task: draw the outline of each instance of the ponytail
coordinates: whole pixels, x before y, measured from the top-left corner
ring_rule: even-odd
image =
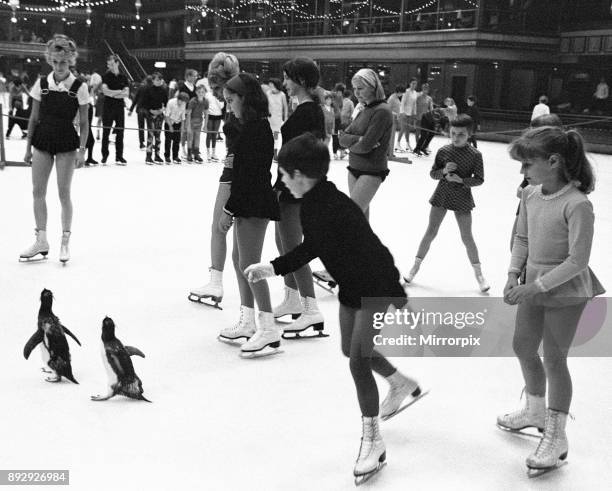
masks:
[[[591,165],[585,153],[583,140],[581,136],[576,130],[571,129],[565,132],[568,141],[567,148],[567,153],[565,157],[564,173],[568,181],[579,181],[578,189],[587,195],[594,190],[595,179]]]

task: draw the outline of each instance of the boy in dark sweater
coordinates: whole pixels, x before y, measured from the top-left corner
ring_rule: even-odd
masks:
[[[363,426],[362,443],[354,471],[357,480],[365,478],[377,471],[385,460],[385,446],[378,429],[379,400],[377,387],[372,370],[386,378],[390,385],[389,394],[380,408],[381,416],[385,419],[397,414],[406,398],[410,403],[423,395],[417,382],[401,374],[382,356],[374,350],[373,316],[378,312],[385,312],[389,306],[404,307],[407,297],[399,281],[399,274],[389,251],[374,233],[359,206],[327,180],[326,175],[329,168],[329,151],[323,143],[310,133],[306,133],[285,143],[277,156],[282,180],[295,198],[303,198],[300,214],[304,238],[302,243],[293,250],[269,263],[257,263],[246,268],[245,275],[253,282],[276,275],[284,275],[299,269],[318,256],[339,285],[340,321],[343,353],[350,358],[350,365],[362,414]],[[375,303],[370,299],[388,297]]]
[[[159,154],[161,141],[161,133],[164,120],[164,116],[163,111],[168,102],[167,89],[163,86],[164,82],[162,75],[158,72],[152,73],[152,85],[145,88],[140,99],[140,106],[146,115],[147,131],[146,163],[150,165],[154,162],[160,164],[164,163]],[[153,154],[155,159],[153,160]]]

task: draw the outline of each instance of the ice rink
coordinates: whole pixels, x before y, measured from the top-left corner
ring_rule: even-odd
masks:
[[[216,341],[218,330],[237,321],[239,300],[231,258],[225,263],[223,311],[188,302],[188,290],[208,281],[211,214],[222,164],[145,166],[134,131],[126,135],[128,167],[106,166],[77,170],[73,182],[74,218],[70,262],[63,268],[58,260],[61,227],[55,173],[51,177],[48,194],[50,255],[46,262],[19,264],[18,255],[34,240],[30,169],[9,167],[0,173],[0,321],[2,325],[0,385],[0,460],[2,469],[70,469],[70,490],[353,490],[352,470],[360,445],[361,418],[347,361],[340,352],[336,297],[316,287],[330,338],[283,342],[281,355],[253,360],[239,359],[239,349]],[[503,433],[494,427],[496,415],[517,408],[523,380],[515,358],[397,358],[392,361],[431,390],[430,395],[382,426],[389,465],[363,487],[380,490],[430,489],[491,490],[605,490],[612,461],[612,358],[570,358],[574,385],[573,420],[568,422],[569,465],[535,480],[527,479],[524,460],[538,442]],[[485,165],[485,185],[475,189],[474,233],[491,296],[501,296],[509,260],[510,233],[518,200],[519,164],[508,158],[505,144],[481,142]],[[391,251],[400,270],[408,271],[428,220],[429,200],[436,184],[428,175],[434,156],[414,158],[414,165],[390,163],[391,172],[371,205],[371,224]],[[414,284],[407,289],[410,296],[473,296],[480,295],[453,216],[448,215]],[[22,348],[35,329],[41,289],[47,287],[55,293],[54,311],[81,340],[82,348],[71,342],[74,374],[81,385],[45,383],[37,351],[25,362]],[[133,359],[150,404],[117,397],[107,402],[91,402],[89,396],[106,392],[106,376],[100,357],[101,321],[106,314],[115,320],[119,340],[143,350],[147,359]],[[604,286],[612,290],[612,156],[591,155],[599,181],[591,197],[596,215],[596,232],[590,264]],[[347,190],[346,161],[334,161],[329,176],[342,190]],[[26,142],[14,138],[6,143],[8,160],[22,159]],[[283,282],[279,277],[269,281],[274,305],[282,300]],[[271,225],[264,248],[263,260],[277,257]],[[437,136],[432,145],[433,152],[448,141]],[[379,381],[381,396],[388,390],[385,382]],[[95,156],[99,161],[100,147],[96,141]]]

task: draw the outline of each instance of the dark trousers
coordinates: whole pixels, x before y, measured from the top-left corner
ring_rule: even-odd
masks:
[[[22,132],[22,135],[26,133],[28,121],[9,116],[8,123],[8,128],[5,136],[9,137],[12,130],[15,125],[19,126]]]
[[[139,143],[142,148],[144,146],[145,138],[145,130],[146,112],[148,111],[137,109],[137,121],[138,129]]]
[[[88,137],[86,145],[88,152],[88,160],[93,160],[93,156],[92,156],[95,140],[93,136],[92,131],[91,125],[93,117],[93,106],[89,103],[88,110],[88,120],[89,130]]]
[[[160,146],[161,142],[161,134],[164,118],[163,114],[161,114],[154,116],[149,113],[146,118],[147,128],[147,146],[146,150],[147,156],[151,156],[154,151],[155,156],[159,155]]]
[[[428,146],[433,138],[435,134],[435,126],[423,119],[421,121],[421,129],[417,143],[414,152],[426,150]]]
[[[103,158],[107,158],[109,154],[109,137],[113,122],[115,126],[115,148],[116,158],[123,158],[123,140],[124,132],[123,128],[125,123],[125,116],[124,107],[115,105],[111,106],[105,104],[103,112],[103,125],[102,148],[101,150]]]
[[[172,149],[172,157],[175,161],[179,159],[179,150],[181,134],[181,123],[176,123],[172,124],[172,128],[169,127],[167,123],[164,124],[165,132],[165,148],[164,155],[167,161],[170,157],[170,153]]]

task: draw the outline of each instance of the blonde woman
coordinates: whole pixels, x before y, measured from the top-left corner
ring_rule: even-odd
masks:
[[[36,242],[20,255],[20,260],[30,260],[40,255],[43,260],[48,255],[46,190],[51,171],[55,162],[58,188],[61,205],[62,234],[59,260],[64,264],[70,259],[69,246],[72,218],[71,185],[74,169],[82,167],[89,132],[88,115],[89,95],[87,85],[72,74],[69,68],[76,64],[77,50],[75,42],[65,35],[55,35],[47,44],[45,56],[47,62],[54,70],[46,77],[40,78],[31,89],[32,109],[28,125],[28,138],[24,162],[31,163],[36,230]],[[72,124],[78,111],[79,118],[80,137]]]

